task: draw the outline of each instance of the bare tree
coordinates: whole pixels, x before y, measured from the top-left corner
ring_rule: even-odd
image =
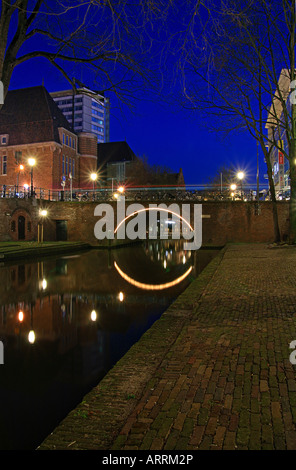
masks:
[[[159,0],[140,0],[133,2],[126,0],[62,0],[58,1],[48,0],[0,0],[0,78],[4,87],[4,97],[7,93],[12,74],[17,66],[31,59],[39,57],[45,58],[53,66],[69,81],[73,88],[77,87],[73,80],[77,66],[87,68],[92,81],[100,91],[110,90],[122,97],[132,94],[131,81],[135,75],[145,80],[153,74],[152,65],[147,66],[147,55],[151,59],[154,52],[154,41],[156,37],[155,26],[160,20],[163,24],[171,5],[171,1]]]
[[[266,161],[273,206],[275,242],[280,240],[277,208],[270,155],[273,151],[281,150],[290,163],[290,243],[296,243],[296,151],[295,144],[296,116],[295,105],[289,100],[290,84],[295,85],[295,29],[296,25],[294,0],[281,0],[274,2],[267,0],[226,0],[222,1],[202,0],[194,3],[188,2],[190,12],[186,36],[179,35],[179,48],[183,53],[179,60],[178,65],[183,87],[183,95],[186,99],[186,105],[194,109],[198,109],[205,114],[211,113],[213,126],[229,131],[246,128],[258,142]],[[283,149],[280,143],[282,134],[285,134],[286,145]],[[285,81],[278,80],[285,69]]]

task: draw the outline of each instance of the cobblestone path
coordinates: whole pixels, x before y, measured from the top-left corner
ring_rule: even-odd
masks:
[[[40,449],[168,450],[231,449],[296,449],[296,365],[292,365],[289,358],[292,351],[289,347],[291,341],[296,340],[296,247],[273,248],[259,244],[227,246],[144,336],[110,372],[105,378],[41,445]],[[87,411],[86,419],[78,415],[81,410]]]

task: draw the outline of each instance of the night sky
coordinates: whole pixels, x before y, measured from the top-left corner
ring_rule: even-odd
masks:
[[[118,141],[125,140],[137,156],[146,156],[150,164],[167,166],[176,172],[182,167],[186,184],[206,184],[214,176],[221,165],[228,166],[232,165],[239,170],[244,170],[248,177],[246,182],[251,185],[256,185],[256,143],[247,131],[238,135],[232,134],[226,138],[221,134],[210,130],[211,118],[202,119],[199,113],[182,108],[178,103],[169,104],[160,96],[155,96],[155,91],[146,89],[139,99],[135,99],[133,109],[118,102],[114,96],[110,95],[111,108],[110,141]],[[49,92],[71,88],[69,84],[59,72],[43,58],[31,60],[18,66],[14,71],[10,85],[10,89],[22,88],[44,84]],[[266,171],[262,153],[259,151],[260,173],[260,182],[267,183],[263,176]],[[87,81],[85,76],[83,82]]]

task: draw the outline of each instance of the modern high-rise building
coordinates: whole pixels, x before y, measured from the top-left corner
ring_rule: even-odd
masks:
[[[91,90],[85,87],[82,87],[77,89],[75,94],[72,89],[50,93],[52,97],[76,133],[85,132],[95,134],[97,137],[97,143],[105,143],[110,141],[110,118],[109,99],[102,94]]]

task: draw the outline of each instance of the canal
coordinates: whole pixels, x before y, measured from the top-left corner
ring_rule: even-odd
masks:
[[[35,449],[60,422],[105,375],[112,367],[157,319],[216,255],[218,250],[200,250],[193,252],[183,250],[183,241],[146,242],[140,245],[112,250],[90,250],[69,255],[52,257],[16,264],[3,264],[0,268],[0,338],[4,347],[4,363],[0,365],[0,450],[10,450]]]

